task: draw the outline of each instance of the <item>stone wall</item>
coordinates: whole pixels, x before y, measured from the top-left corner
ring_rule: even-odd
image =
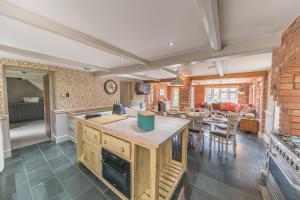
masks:
[[[271,89],[271,93],[280,108],[280,129],[283,133],[288,134],[296,135],[300,136],[300,15],[287,29],[282,35],[282,41],[281,45],[278,49],[273,52],[272,63],[272,72]]]
[[[61,110],[83,108],[95,107],[108,106],[112,105],[114,99],[119,99],[120,94],[119,90],[113,95],[109,95],[105,93],[104,88],[104,84],[107,79],[114,79],[119,87],[119,78],[111,77],[107,77],[103,78],[94,76],[90,73],[85,72],[77,70],[73,70],[50,65],[15,60],[9,59],[0,59],[0,115],[7,114],[5,110],[4,95],[4,67],[12,67],[16,69],[34,69],[43,71],[48,72],[53,74],[53,93],[54,109]],[[70,97],[66,97],[66,93],[69,93]]]

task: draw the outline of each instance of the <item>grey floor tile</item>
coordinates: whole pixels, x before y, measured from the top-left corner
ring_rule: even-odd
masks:
[[[56,196],[52,199],[50,200],[69,200],[72,198],[66,193],[68,192],[63,191],[65,192],[63,192]]]
[[[28,184],[24,184],[14,188],[7,188],[3,191],[0,191],[0,199],[3,200],[28,200],[32,199],[32,198],[30,191],[29,186]]]
[[[4,170],[0,173],[0,177],[12,174],[14,174],[18,173],[22,170],[24,170],[24,168],[22,160],[17,160],[19,161],[16,161],[12,163],[9,164],[5,163],[5,165]]]
[[[32,188],[32,194],[35,200],[48,200],[52,199],[58,195],[64,192],[64,190],[60,183],[59,183],[58,179],[54,177],[46,181],[39,184]]]
[[[72,198],[77,197],[78,195],[92,187],[92,183],[82,174],[80,173],[76,175],[63,181],[62,182],[63,186]]]
[[[61,167],[70,163],[69,159],[64,155],[61,155],[59,156],[49,160],[48,162],[52,169],[55,169]]]
[[[20,149],[22,154],[30,152],[39,150],[39,146],[36,144],[28,146],[27,146]]]
[[[5,158],[5,163],[8,164],[10,164],[16,161],[18,161],[22,159],[21,156],[20,149],[15,149],[17,150],[13,150],[11,153],[11,157],[6,159]]]
[[[69,141],[64,141],[66,142],[62,142],[58,144],[62,149],[67,149],[76,147],[75,146],[75,144],[73,142]]]
[[[122,199],[118,197],[113,191],[109,189],[110,190],[107,190],[104,194],[105,197],[110,200],[118,200]]]
[[[94,187],[81,194],[76,198],[74,199],[77,200],[106,200],[106,199],[102,193],[98,191],[95,187]]]
[[[68,156],[71,156],[76,154],[76,149],[74,145],[73,147],[63,148],[62,149],[64,153]]]
[[[25,183],[27,183],[27,178],[24,170],[22,170],[17,173],[7,175],[0,178],[0,191],[3,191],[8,188],[16,188],[21,185]]]
[[[22,154],[23,162],[25,163],[37,160],[43,158],[43,156],[39,149],[36,150],[28,151]]]
[[[48,146],[47,146],[43,148],[41,148],[42,153],[43,153],[47,160],[49,160],[64,154],[60,147],[56,145],[50,145]]]
[[[190,196],[188,196],[185,198],[192,200],[218,200],[220,199],[206,192],[195,187],[194,187],[192,188],[191,189]]]
[[[38,184],[43,182],[49,179],[54,176],[54,174],[52,170],[47,166],[47,167],[42,168],[40,169],[27,174],[29,181],[30,186],[33,187]]]
[[[50,200],[70,200],[71,199],[68,194],[64,191],[65,192],[63,192],[56,196],[52,199]]]
[[[81,173],[79,169],[75,166],[77,165],[66,165],[68,166],[64,166],[60,168],[54,170],[55,173],[58,178],[62,181],[63,181],[76,175],[80,173]]]
[[[36,170],[40,169],[47,166],[48,164],[45,158],[43,157],[39,157],[39,159],[31,161],[24,163],[25,168],[27,173],[29,173]]]
[[[49,141],[42,142],[38,144],[39,148],[44,148],[50,145],[55,145],[55,142],[51,140],[47,140]]]

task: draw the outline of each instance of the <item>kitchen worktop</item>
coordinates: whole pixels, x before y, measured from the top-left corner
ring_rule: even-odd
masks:
[[[155,129],[149,132],[146,132],[138,128],[137,123],[137,119],[131,117],[113,122],[104,124],[98,123],[93,120],[94,119],[88,120],[84,119],[84,116],[78,116],[78,120],[79,119],[92,126],[100,127],[104,131],[108,131],[118,137],[128,140],[132,140],[139,144],[143,146],[154,147],[156,148],[170,138],[183,129],[190,121],[186,119],[172,118],[161,116],[155,116]],[[109,116],[109,114],[105,112],[106,116]],[[105,115],[101,117],[105,118]]]

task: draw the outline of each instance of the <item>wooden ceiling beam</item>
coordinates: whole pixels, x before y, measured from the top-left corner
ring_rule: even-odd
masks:
[[[61,64],[66,65],[70,67],[82,67],[82,71],[84,67],[90,67],[94,69],[96,71],[100,71],[109,72],[109,70],[105,68],[98,66],[93,65],[85,63],[83,63],[67,59],[59,57],[48,55],[31,51],[21,49],[13,47],[2,45],[0,45],[0,52],[8,53],[13,55],[24,56],[24,57],[36,59],[50,62],[57,63],[57,65]]]
[[[268,76],[268,71],[258,71],[254,72],[250,72],[236,73],[224,74],[223,78],[218,75],[215,75],[199,76],[190,77],[192,81],[193,80],[205,80],[229,78],[256,78],[260,77],[267,78]],[[151,83],[165,82],[169,82],[173,80],[174,80],[174,78],[172,79],[162,79],[158,81],[148,80],[147,80],[144,82]]]
[[[208,37],[211,48],[215,51],[219,51],[222,49],[221,34],[219,21],[219,17],[218,0],[197,0],[198,2],[199,7],[202,19],[207,36]]]
[[[206,49],[193,52],[189,53],[182,54],[160,59],[151,61],[146,65],[139,65],[139,64],[113,68],[114,69],[110,69],[110,72],[97,72],[94,74],[100,76],[107,75],[115,75],[128,74],[147,71],[155,70],[159,70],[172,65],[181,64],[185,65],[195,61],[202,62],[211,61],[215,61],[219,59],[225,59],[243,56],[253,55],[258,54],[270,52],[279,47],[281,43],[281,33],[279,32],[273,34],[251,39],[231,44],[225,45],[221,51],[215,52],[210,49]]]
[[[108,43],[99,39],[76,30],[70,27],[64,25],[55,21],[42,16],[29,11],[4,0],[0,0],[0,14],[2,15],[19,21],[36,27],[62,36],[69,39],[73,40],[106,52],[110,53],[114,55],[119,56],[140,64],[145,65],[148,61],[135,55]]]

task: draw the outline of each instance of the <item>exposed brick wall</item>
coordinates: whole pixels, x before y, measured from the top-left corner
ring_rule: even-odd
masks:
[[[238,94],[238,104],[249,104],[249,93],[250,93],[249,89],[250,85],[249,83],[244,83],[246,84],[240,84],[236,87],[238,87],[239,90],[239,88],[243,88],[244,92],[243,94],[239,93]]]
[[[281,111],[280,116],[280,130],[284,133],[289,134],[296,135],[300,136],[300,15],[287,29],[282,35],[282,41],[281,45],[278,49],[273,52],[272,63],[272,72],[271,89],[271,93],[274,97],[280,107]]]
[[[161,82],[159,83],[151,83],[151,87],[153,88],[153,105],[157,105],[157,102],[162,99],[170,101],[171,104],[172,98],[172,88],[175,88],[173,87],[168,85],[170,84],[165,82]],[[190,96],[191,82],[191,78],[186,77],[185,79],[184,77],[184,86],[182,87],[175,87],[178,88],[179,88],[179,95],[180,97],[179,102],[180,106],[179,108],[180,110],[184,110],[186,107],[190,107]],[[160,96],[159,93],[160,89],[162,89],[165,91],[165,95],[164,96]]]
[[[187,77],[185,77],[184,80],[184,86],[182,87],[176,87],[175,88],[179,88],[179,98],[180,96],[179,103],[179,109],[182,110],[186,110],[184,109],[190,107],[190,98],[191,82],[191,78]],[[168,99],[171,103],[172,101],[172,88],[174,88],[175,87],[170,86],[167,87],[168,95]]]
[[[194,87],[194,99],[195,105],[199,104],[200,105],[204,103],[205,99],[205,86],[203,85],[196,85],[192,86]]]

